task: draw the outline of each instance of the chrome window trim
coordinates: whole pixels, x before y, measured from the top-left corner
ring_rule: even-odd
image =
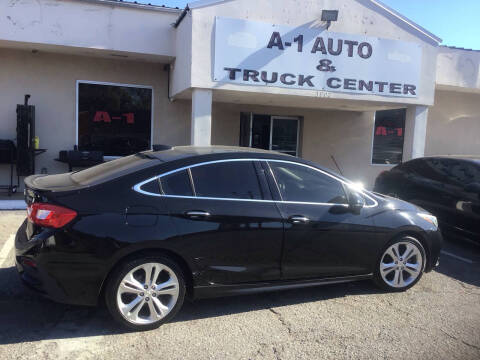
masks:
[[[144,195],[150,196],[170,198],[196,199],[211,200],[234,201],[255,202],[274,203],[297,204],[329,206],[343,206],[348,207],[348,204],[331,203],[303,202],[278,200],[250,199],[224,198],[193,196],[170,195],[150,193],[141,189],[142,186],[152,181],[161,179],[163,177],[178,172],[201,166],[218,163],[233,162],[239,162],[248,161],[252,162],[257,161],[274,162],[287,163],[306,167],[319,172],[332,178],[340,182],[348,187],[352,187],[353,184],[345,181],[322,170],[309,165],[293,161],[276,159],[246,158],[239,158],[237,159],[225,159],[203,162],[186,166],[169,171],[143,181],[133,186],[133,190]],[[358,189],[357,191],[372,202],[372,205],[365,205],[365,208],[370,208],[378,206],[378,202],[363,191]]]

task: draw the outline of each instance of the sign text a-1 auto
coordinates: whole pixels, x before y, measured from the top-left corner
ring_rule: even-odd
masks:
[[[229,80],[249,83],[253,83],[300,87],[307,88],[322,88],[333,91],[338,90],[370,93],[378,93],[388,95],[395,95],[416,96],[416,85],[406,83],[382,81],[378,79],[342,78],[335,76],[336,68],[334,58],[341,55],[349,57],[366,60],[370,58],[374,51],[373,45],[366,41],[362,42],[352,40],[317,37],[312,47],[305,47],[303,34],[293,38],[293,42],[285,41],[279,32],[273,32],[267,45],[266,49],[276,49],[283,51],[291,47],[295,47],[297,52],[301,53],[306,51],[319,56],[318,64],[316,68],[319,72],[329,73],[323,86],[317,83],[322,80],[317,76],[310,73],[305,74],[277,71],[259,71],[255,69],[230,67],[223,68]],[[330,56],[325,59],[321,56]],[[325,79],[324,75],[320,78]]]

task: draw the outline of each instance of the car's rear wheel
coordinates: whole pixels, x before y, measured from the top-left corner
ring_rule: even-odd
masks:
[[[132,260],[121,265],[114,271],[107,285],[105,296],[107,307],[114,318],[127,327],[136,330],[148,330],[156,328],[173,318],[183,304],[185,293],[185,283],[182,271],[178,265],[167,257],[157,256],[153,257],[145,257]]]
[[[374,274],[374,280],[377,285],[383,289],[390,291],[404,291],[415,285],[420,279],[424,271],[426,260],[425,251],[421,243],[413,237],[408,236],[404,236],[389,243],[385,248],[379,260],[376,265],[376,270]]]

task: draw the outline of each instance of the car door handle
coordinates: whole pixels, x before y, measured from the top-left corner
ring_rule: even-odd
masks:
[[[309,222],[311,220],[307,217],[303,216],[299,216],[295,215],[296,216],[291,216],[288,220],[290,223],[295,224],[305,224]]]
[[[209,217],[211,215],[209,212],[205,211],[187,211],[185,214],[186,216],[191,218],[194,219]]]

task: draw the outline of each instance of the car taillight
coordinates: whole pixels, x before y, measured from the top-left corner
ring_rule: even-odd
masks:
[[[37,225],[44,227],[60,228],[72,221],[78,214],[73,210],[60,206],[42,203],[33,203],[27,207],[27,215],[30,221]]]

